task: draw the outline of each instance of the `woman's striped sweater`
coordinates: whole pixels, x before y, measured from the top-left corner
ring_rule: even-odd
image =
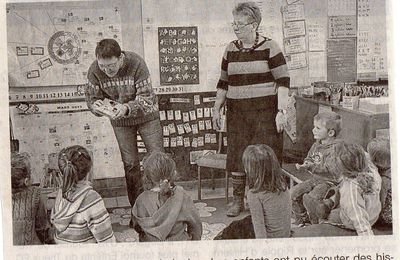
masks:
[[[273,95],[277,93],[277,86],[290,87],[290,80],[286,63],[284,56],[276,42],[270,39],[261,36],[261,41],[257,44],[253,50],[245,51],[241,50],[238,40],[230,42],[226,48],[223,57],[221,67],[221,75],[217,87],[221,89],[227,90],[227,98],[238,99],[252,98]]]

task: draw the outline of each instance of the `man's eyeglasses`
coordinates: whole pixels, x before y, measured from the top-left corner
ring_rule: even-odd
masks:
[[[99,68],[102,70],[109,69],[114,70],[112,69],[117,69],[119,60],[116,61],[116,62],[109,64],[106,65],[98,63]]]
[[[242,29],[248,25],[252,24],[255,22],[251,22],[246,24],[240,24],[233,22],[231,24],[232,27],[238,29]]]

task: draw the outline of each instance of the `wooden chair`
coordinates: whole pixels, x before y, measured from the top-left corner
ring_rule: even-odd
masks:
[[[218,131],[218,149],[217,153],[212,153],[206,154],[202,157],[197,160],[196,163],[198,167],[198,200],[201,200],[201,168],[204,167],[208,168],[225,170],[225,180],[226,184],[225,191],[226,202],[228,203],[228,199],[229,177],[229,173],[226,169],[226,164],[227,156],[226,154],[222,154],[221,152],[223,145],[223,134],[224,130],[220,130],[222,131]],[[212,180],[214,181],[213,175],[214,175],[212,172]]]

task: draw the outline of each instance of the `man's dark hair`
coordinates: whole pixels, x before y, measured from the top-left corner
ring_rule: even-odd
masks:
[[[119,58],[121,54],[121,49],[117,41],[113,39],[102,39],[97,45],[95,51],[96,58],[100,58],[107,59],[114,57],[115,57]]]

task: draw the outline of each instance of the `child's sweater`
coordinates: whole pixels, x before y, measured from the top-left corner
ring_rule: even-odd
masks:
[[[173,190],[173,195],[167,199],[165,203],[160,206],[158,204],[158,192],[148,190],[139,195],[132,209],[132,220],[136,226],[135,228],[139,233],[139,237],[140,241],[173,241],[196,240],[200,240],[202,235],[202,225],[199,214],[190,196],[186,194],[183,188],[177,185]]]
[[[62,197],[61,188],[57,195],[55,205],[52,211],[51,220],[56,229],[55,239],[56,243],[90,243],[115,242],[115,238],[113,232],[109,215],[106,209],[102,197],[86,182],[80,181],[69,195],[68,200]]]
[[[312,165],[309,170],[314,174],[324,179],[333,181],[337,183],[341,180],[341,173],[336,169],[334,161],[335,155],[335,147],[344,141],[340,139],[335,139],[330,142],[323,144],[319,141],[317,141],[313,144],[308,153],[306,158],[304,159],[304,163],[309,163]]]
[[[49,225],[45,207],[40,197],[40,190],[35,187],[29,187],[12,194],[12,206],[13,228],[13,241],[14,245],[35,245],[44,243],[47,238],[47,232],[49,228]]]
[[[88,83],[85,90],[86,100],[89,109],[97,116],[102,116],[93,110],[92,105],[96,100],[103,100],[107,98],[129,106],[129,110],[128,115],[120,119],[111,120],[111,124],[118,127],[127,126],[132,126],[153,120],[159,117],[157,98],[152,88],[149,72],[144,60],[138,54],[131,52],[123,52],[125,57],[123,64],[115,77],[109,78],[99,67],[97,61],[93,62],[88,71]]]
[[[282,238],[290,236],[291,220],[291,215],[292,207],[289,190],[278,192],[262,192],[254,193],[250,190],[247,196],[255,234],[256,238]]]
[[[367,172],[360,173],[356,178],[352,178],[344,177],[343,180],[339,186],[340,200],[340,218],[343,225],[350,229],[356,230],[357,234],[361,236],[369,235],[373,235],[371,227],[378,219],[381,209],[380,195],[381,183],[381,178],[376,169],[369,168]]]

